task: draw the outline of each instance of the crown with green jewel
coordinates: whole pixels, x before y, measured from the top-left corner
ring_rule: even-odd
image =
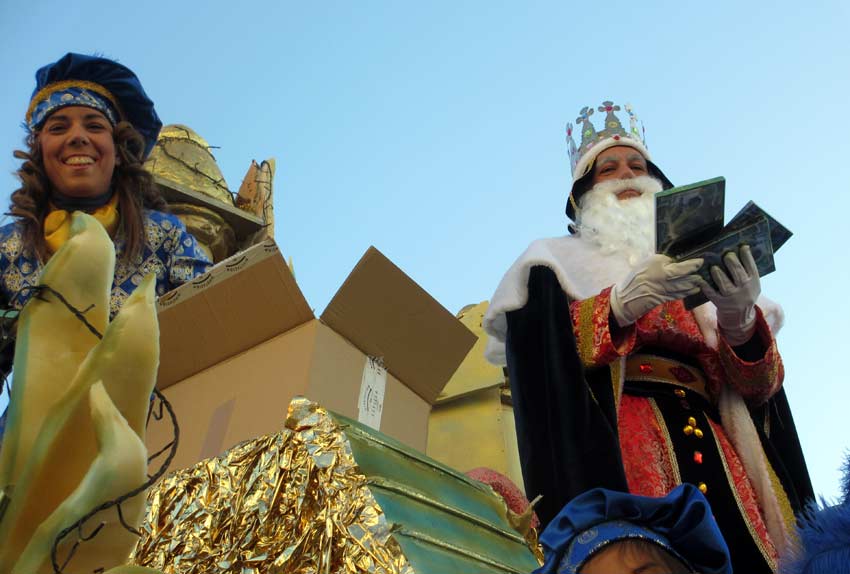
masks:
[[[566,138],[574,181],[578,179],[587,173],[597,155],[605,149],[618,145],[624,145],[635,147],[649,160],[649,156],[645,142],[645,132],[642,124],[635,114],[630,104],[625,104],[623,108],[628,116],[628,129],[624,128],[623,124],[617,114],[621,109],[620,105],[616,105],[611,101],[605,101],[595,109],[587,106],[582,108],[577,119],[575,128],[580,130],[581,136],[581,144],[577,147],[573,138],[574,130],[574,123],[568,123],[566,129]],[[604,115],[604,126],[598,131],[590,120],[596,110]]]

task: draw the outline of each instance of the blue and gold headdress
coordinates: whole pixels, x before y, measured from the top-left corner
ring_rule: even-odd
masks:
[[[108,58],[69,53],[56,62],[40,68],[36,73],[36,85],[26,115],[27,127],[33,131],[38,130],[47,118],[58,109],[70,106],[83,106],[95,109],[103,113],[113,125],[123,120],[129,121],[145,140],[145,158],[153,147],[162,124],[155,110],[154,105],[143,89],[137,76],[128,68]]]
[[[112,94],[102,86],[92,82],[76,80],[67,80],[48,85],[33,96],[26,117],[27,126],[31,130],[35,130],[42,125],[49,115],[61,108],[71,106],[83,106],[95,109],[103,113],[114,126],[123,118],[116,100]]]
[[[708,502],[697,488],[688,483],[677,487],[664,497],[657,498],[641,496],[597,488],[575,497],[549,524],[540,537],[544,550],[545,564],[534,574],[575,574],[596,555],[611,544],[625,540],[639,539],[658,546],[682,561],[691,571],[703,574],[732,574],[731,560],[727,546],[711,513]]]

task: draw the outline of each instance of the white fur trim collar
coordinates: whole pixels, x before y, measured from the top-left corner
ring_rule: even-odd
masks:
[[[483,326],[489,337],[485,356],[490,362],[500,365],[506,364],[504,343],[507,332],[506,312],[523,308],[528,300],[527,285],[531,267],[540,265],[548,267],[554,271],[562,288],[572,299],[580,300],[595,296],[605,288],[617,284],[627,276],[631,269],[625,257],[618,254],[603,254],[598,246],[576,235],[535,240],[507,271],[491,299],[488,310],[484,317]],[[707,345],[716,349],[718,340],[716,320],[716,309],[712,303],[706,303],[693,311]],[[785,320],[781,306],[762,296],[758,303],[772,331],[777,333]]]

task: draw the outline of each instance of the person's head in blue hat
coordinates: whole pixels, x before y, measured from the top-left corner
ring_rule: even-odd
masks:
[[[36,84],[26,110],[25,120],[28,150],[15,152],[16,157],[25,161],[17,172],[23,186],[12,194],[11,214],[22,219],[24,240],[33,247],[42,261],[52,252],[47,214],[55,209],[94,211],[111,207],[112,235],[120,233],[128,248],[124,252],[131,258],[138,254],[144,239],[143,209],[165,209],[165,204],[150,175],[142,169],[142,164],[153,147],[162,124],[138,77],[127,67],[108,58],[70,53],[36,71]]]
[[[147,95],[135,73],[124,65],[104,57],[68,53],[56,62],[40,68],[36,73],[36,86],[32,94],[26,116],[27,127],[32,131],[37,131],[51,114],[64,107],[81,106],[97,110],[104,114],[113,126],[122,121],[130,123],[143,139],[141,150],[133,150],[144,160],[153,148],[162,125],[151,100]]]
[[[36,71],[36,85],[27,105],[21,105],[27,131],[26,150],[13,152],[22,162],[16,173],[22,185],[11,194],[10,213],[15,220],[0,227],[0,308],[21,310],[37,291],[43,266],[71,235],[72,212],[83,211],[98,219],[113,241],[116,260],[109,312],[113,317],[147,274],[156,275],[156,294],[161,295],[206,272],[212,263],[181,220],[170,212],[151,174],[143,168],[143,162],[155,144],[161,125],[152,103],[134,72],[125,66],[108,58],[70,53]]]
[[[731,574],[732,568],[728,549],[712,515],[707,500],[697,488],[689,484],[682,484],[662,498],[645,497],[597,488],[576,497],[551,521],[540,537],[544,549],[545,564],[533,574]]]

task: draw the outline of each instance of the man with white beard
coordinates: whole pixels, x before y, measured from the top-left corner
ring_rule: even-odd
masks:
[[[590,120],[594,109],[585,107],[580,114],[582,141],[577,148],[572,139],[572,124],[567,127],[574,183],[566,206],[572,235],[535,241],[511,267],[496,290],[483,323],[490,336],[487,359],[508,366],[526,496],[545,495],[537,509],[544,526],[572,497],[599,486],[646,496],[664,496],[683,481],[695,484],[706,496],[730,549],[736,572],[775,572],[777,555],[788,544],[795,514],[813,493],[782,385],[784,371],[773,335],[782,324],[782,308],[760,296],[759,276],[748,246],[724,256],[725,269],[712,267],[713,286],[696,274],[702,260],[676,262],[654,252],[654,194],[673,185],[650,158],[631,107],[626,106],[631,128],[626,132],[616,114],[621,108],[606,101],[597,110],[605,113],[605,126],[598,132]],[[691,311],[685,309],[682,298],[702,291],[711,301]]]

